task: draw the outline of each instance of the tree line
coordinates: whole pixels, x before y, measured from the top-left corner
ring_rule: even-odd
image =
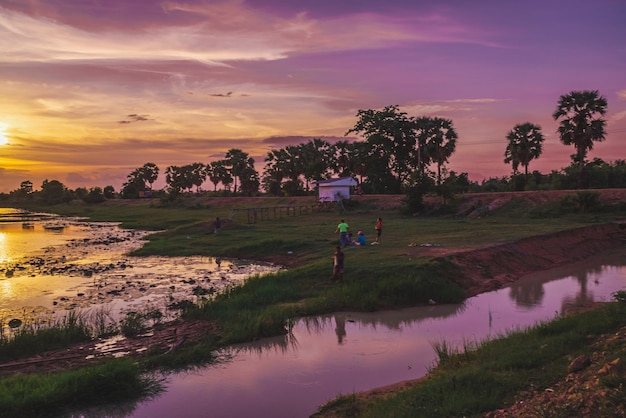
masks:
[[[397,105],[391,105],[379,110],[358,110],[356,124],[344,134],[360,135],[364,140],[329,142],[318,137],[303,143],[269,151],[264,160],[264,166],[261,176],[255,168],[255,160],[240,149],[228,149],[223,159],[205,164],[198,162],[182,166],[168,166],[165,170],[166,189],[155,191],[151,188],[161,172],[155,163],[147,163],[129,173],[119,193],[115,193],[113,187],[69,190],[56,180],[44,180],[40,192],[34,192],[31,181],[23,181],[20,188],[9,193],[13,197],[28,197],[36,193],[46,202],[79,198],[89,202],[96,202],[115,197],[134,198],[158,194],[173,199],[183,194],[200,193],[203,184],[212,183],[213,193],[218,193],[219,184],[223,194],[254,196],[263,192],[273,196],[292,196],[310,194],[314,182],[336,176],[351,176],[356,178],[363,193],[396,194],[405,193],[418,199],[423,193],[434,192],[444,195],[505,185],[508,190],[518,190],[553,187],[568,188],[599,187],[623,187],[623,160],[608,164],[600,160],[587,161],[587,155],[595,143],[604,140],[606,122],[602,117],[606,112],[607,100],[596,91],[573,91],[560,97],[552,117],[559,122],[558,133],[563,144],[574,147],[576,152],[571,156],[573,166],[546,175],[528,170],[530,163],[541,156],[544,137],[539,126],[530,122],[518,123],[507,134],[503,162],[512,166],[512,176],[485,180],[480,184],[470,182],[466,173],[456,173],[445,168],[451,155],[455,152],[458,136],[452,120],[438,117],[414,117],[402,112]],[[603,182],[588,176],[597,175],[600,170],[613,172]],[[576,185],[572,187],[573,168],[576,167]],[[524,173],[520,174],[520,166],[524,168]]]

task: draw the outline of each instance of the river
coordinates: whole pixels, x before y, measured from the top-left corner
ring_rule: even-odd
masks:
[[[593,301],[610,301],[613,293],[626,287],[626,250],[602,255],[585,262],[527,276],[508,287],[473,297],[458,305],[441,305],[372,313],[345,312],[297,320],[290,335],[230,347],[222,351],[223,362],[216,366],[202,368],[191,373],[179,373],[167,377],[165,393],[156,398],[136,404],[112,406],[106,413],[114,416],[141,418],[174,417],[258,417],[287,418],[308,417],[322,404],[340,394],[349,394],[423,376],[435,365],[436,357],[432,344],[443,340],[460,349],[468,342],[495,338],[511,330],[523,328],[554,318],[570,307],[581,306]]]
[[[219,354],[221,361],[215,365],[165,376],[164,391],[156,398],[130,404],[118,404],[78,413],[72,416],[155,418],[164,417],[307,417],[325,402],[341,394],[349,394],[424,376],[437,360],[432,344],[443,341],[460,348],[468,342],[496,338],[504,333],[554,318],[570,307],[611,300],[614,292],[626,288],[626,250],[621,250],[579,263],[527,276],[505,288],[473,297],[458,305],[448,304],[373,313],[344,312],[295,320],[291,334],[225,348]],[[135,304],[137,296],[154,298],[154,303],[172,294],[171,286],[181,287],[181,298],[190,293],[189,279],[206,286],[225,283],[236,284],[255,271],[267,272],[276,267],[231,261],[218,267],[213,258],[129,258],[123,254],[141,243],[142,232],[121,230],[115,224],[95,224],[44,217],[29,221],[21,219],[0,222],[0,267],[4,275],[0,281],[0,311],[6,317],[25,313],[21,306],[51,310],[79,307],[87,299],[86,307],[99,303],[113,304],[122,312]],[[122,284],[126,287],[120,292],[109,295],[101,289],[119,289]],[[44,268],[27,262],[44,258]],[[51,267],[79,266],[51,272]],[[158,284],[153,292],[146,291],[152,281]],[[59,226],[62,221],[62,229],[44,228],[45,225]],[[109,271],[98,266],[113,266]]]

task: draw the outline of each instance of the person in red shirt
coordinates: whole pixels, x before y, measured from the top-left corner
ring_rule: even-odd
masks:
[[[381,240],[382,232],[382,218],[379,217],[377,220],[375,227],[376,233],[376,237],[374,242],[372,242],[372,245],[379,244],[380,244]]]

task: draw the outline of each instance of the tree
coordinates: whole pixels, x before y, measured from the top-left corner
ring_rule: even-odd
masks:
[[[421,118],[418,127],[422,123],[426,125],[425,133],[426,143],[424,148],[426,152],[429,161],[437,163],[437,185],[441,184],[441,169],[442,165],[448,162],[448,158],[452,155],[455,150],[458,136],[454,128],[451,120],[437,117],[432,118]]]
[[[150,191],[152,188],[152,184],[157,180],[159,172],[159,168],[153,163],[145,163],[139,170],[140,177],[149,184]]]
[[[100,203],[106,200],[103,191],[100,187],[92,187],[94,188],[90,188],[88,192],[85,196],[81,197],[82,200],[87,203]]]
[[[31,181],[27,180],[26,181],[22,181],[20,184],[20,188],[19,189],[21,193],[25,196],[30,195],[33,191],[33,184]]]
[[[106,185],[103,190],[103,194],[106,199],[111,199],[115,198],[115,190],[113,186],[111,185]]]
[[[206,168],[208,179],[214,184],[214,191],[217,191],[217,186],[220,182],[226,189],[233,182],[233,178],[231,176],[224,160],[219,160],[211,162]]]
[[[524,123],[518,124],[508,133],[506,137],[509,142],[506,148],[504,163],[512,163],[513,175],[517,174],[518,168],[520,164],[525,168],[524,173],[526,178],[528,175],[528,166],[531,161],[541,155],[542,151],[542,144],[545,139],[541,132],[541,127],[528,122]]]
[[[47,179],[42,182],[40,195],[42,199],[45,204],[56,204],[61,203],[68,200],[69,198],[66,187],[62,183],[57,180],[53,180],[49,181]]]
[[[251,173],[250,168],[254,169],[254,159],[248,156],[248,154],[239,149],[231,149],[226,153],[224,161],[225,165],[229,168],[231,176],[235,179],[234,186],[234,193],[237,194],[237,178],[242,182],[242,177],[247,176]]]
[[[419,151],[417,146],[416,129],[416,123],[415,119],[407,117],[406,113],[400,111],[397,105],[386,106],[382,111],[372,110],[359,110],[357,114],[358,120],[353,128],[346,132],[346,135],[350,133],[357,133],[363,135],[370,147],[367,158],[369,162],[374,163],[369,166],[368,176],[370,181],[375,181],[383,183],[374,188],[384,189],[395,194],[400,191],[402,185],[406,183],[417,165]]]
[[[315,138],[302,145],[298,146],[299,156],[302,162],[302,169],[305,182],[306,191],[308,192],[310,182],[320,180],[326,178],[334,159],[335,149],[330,143],[319,138]]]
[[[594,141],[602,142],[605,138],[605,120],[600,117],[606,113],[607,105],[607,99],[600,96],[598,90],[592,91],[573,91],[566,95],[560,96],[557,108],[553,115],[554,120],[561,120],[557,131],[563,144],[575,146],[576,152],[576,160],[578,164],[578,187],[582,189],[582,175],[587,153],[593,149]]]

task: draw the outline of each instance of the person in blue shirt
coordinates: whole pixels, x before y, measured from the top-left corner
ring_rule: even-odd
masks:
[[[366,245],[366,238],[362,231],[358,231],[356,241],[357,245]]]

